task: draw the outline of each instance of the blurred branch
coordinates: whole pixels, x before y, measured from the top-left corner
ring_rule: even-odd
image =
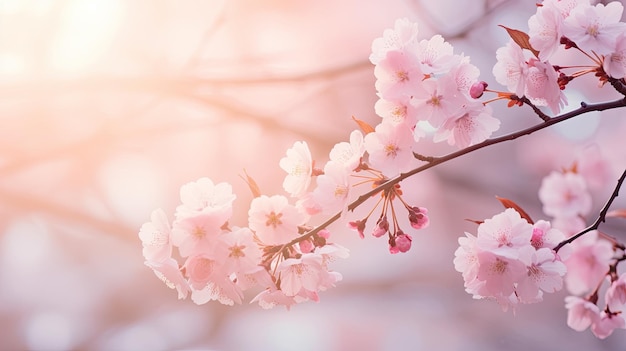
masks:
[[[302,82],[314,80],[326,80],[364,69],[373,67],[369,61],[360,61],[345,65],[309,72],[284,76],[271,75],[247,78],[236,77],[230,78],[212,78],[164,76],[160,77],[126,77],[92,76],[69,79],[35,79],[28,81],[4,82],[0,84],[0,99],[20,97],[31,99],[34,94],[61,94],[75,92],[110,90],[118,91],[120,89],[135,91],[159,92],[164,93],[186,89],[213,88],[220,88],[227,85],[240,85],[273,84]]]
[[[81,225],[92,228],[103,233],[108,233],[115,234],[121,238],[130,238],[136,236],[136,228],[124,225],[117,221],[109,221],[92,216],[72,208],[38,197],[34,197],[5,190],[0,188],[0,198],[2,202],[9,204],[13,207],[20,208],[29,212],[39,212],[51,215],[58,218],[63,218],[64,221]]]

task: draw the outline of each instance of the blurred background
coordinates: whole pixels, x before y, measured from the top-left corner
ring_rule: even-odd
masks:
[[[588,332],[578,333],[565,326],[564,292],[546,295],[544,302],[504,313],[495,302],[473,300],[463,289],[463,281],[452,265],[458,237],[477,228],[463,219],[487,219],[502,210],[494,195],[514,199],[536,220],[544,217],[536,194],[542,178],[553,170],[569,166],[583,148],[595,142],[619,175],[626,165],[624,110],[593,113],[515,141],[474,153],[414,177],[405,185],[414,204],[429,208],[432,226],[413,234],[413,249],[405,255],[389,255],[385,239],[362,239],[339,223],[332,227],[333,240],[351,249],[351,258],[333,265],[345,278],[337,287],[321,294],[322,301],[266,311],[255,305],[228,307],[213,302],[199,307],[188,300],[181,301],[144,266],[137,231],[155,208],[162,208],[172,217],[181,185],[205,176],[232,184],[237,194],[233,224],[245,225],[251,195],[240,175],[247,171],[266,194],[282,193],[283,173],[277,163],[294,141],[306,139],[319,165],[326,162],[329,150],[356,128],[351,116],[376,124],[373,66],[368,61],[371,42],[401,16],[418,21],[423,40],[438,32],[469,57],[492,88],[500,88],[491,75],[496,50],[509,39],[498,23],[527,31],[527,19],[535,10],[535,1],[373,0],[205,0],[0,0],[0,350],[13,350],[591,350],[624,350],[625,330],[599,342]],[[573,82],[567,92],[572,106],[618,98],[609,86],[600,89],[592,78]],[[527,108],[506,108],[503,103],[494,103],[495,115],[503,121],[498,136],[541,121]],[[454,149],[424,142],[418,151],[426,155],[442,155]],[[624,222],[613,220],[601,228],[626,241]],[[613,188],[613,180],[594,195],[594,209],[599,209]],[[575,63],[581,57],[562,57]],[[621,196],[615,206],[626,206]]]

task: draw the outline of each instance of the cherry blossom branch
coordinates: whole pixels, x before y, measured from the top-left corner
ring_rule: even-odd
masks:
[[[601,223],[605,222],[607,213],[615,198],[619,195],[619,191],[626,177],[626,170],[624,170],[615,187],[613,192],[601,210],[595,222],[580,232],[565,240],[559,243],[554,249],[555,252],[557,252],[564,246],[574,241],[583,235],[589,232],[597,229]]]
[[[498,137],[487,140],[441,157],[422,157],[427,163],[410,171],[393,178],[365,193],[361,195],[355,200],[348,205],[347,210],[353,211],[371,197],[379,193],[392,187],[405,179],[441,164],[486,147],[508,141],[514,140],[525,135],[529,135],[538,131],[588,112],[597,111],[601,111],[618,108],[626,107],[626,98],[607,102],[592,104],[581,102],[581,106],[577,109],[549,119],[541,123],[522,130]],[[285,246],[289,246],[294,245],[316,234],[336,221],[340,218],[343,212],[338,212],[321,224],[309,231],[287,243]]]
[[[545,122],[546,122],[551,118],[542,111],[526,97],[524,96],[521,98],[517,98],[518,100],[531,107],[536,114]]]
[[[609,77],[608,76],[608,80],[611,85],[612,85],[614,89],[623,95],[626,96],[626,86],[623,79],[617,79]]]

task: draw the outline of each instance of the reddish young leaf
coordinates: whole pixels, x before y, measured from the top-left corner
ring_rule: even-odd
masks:
[[[500,24],[500,27],[504,28],[508,33],[512,40],[519,45],[522,49],[526,49],[532,52],[535,57],[539,58],[539,51],[533,48],[529,41],[529,35],[519,30],[509,28]]]
[[[360,128],[366,135],[370,133],[375,131],[375,129],[370,125],[366,122],[356,118],[353,116],[352,115],[352,119],[358,124]]]
[[[483,221],[477,220],[468,219],[466,218],[465,220],[476,224],[479,225],[483,223]]]
[[[255,198],[261,196],[261,192],[259,187],[255,180],[247,174],[247,173],[244,168],[245,178],[244,177],[240,175],[241,178],[246,182]]]
[[[517,204],[514,201],[496,196],[496,197],[502,204],[505,208],[511,208],[517,211],[523,219],[524,218],[529,224],[534,224],[534,222],[526,212]]]
[[[618,210],[613,210],[608,212],[606,215],[606,217],[617,217],[626,218],[626,209],[616,209]]]

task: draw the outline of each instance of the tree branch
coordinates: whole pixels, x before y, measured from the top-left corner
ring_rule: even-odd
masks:
[[[433,158],[432,162],[427,163],[410,171],[393,178],[362,195],[348,205],[347,209],[351,212],[371,197],[389,188],[414,175],[436,166],[480,149],[507,141],[511,141],[523,136],[528,135],[551,126],[588,112],[597,111],[601,111],[618,108],[626,107],[626,98],[618,100],[594,104],[581,103],[581,107],[577,109],[549,119],[541,123],[522,130],[485,141],[451,153],[444,156]],[[286,246],[293,245],[317,233],[339,219],[341,216],[342,212],[338,212],[327,220],[308,232],[286,244]]]
[[[565,240],[559,243],[554,249],[555,252],[557,252],[564,246],[574,241],[583,235],[591,231],[598,229],[600,223],[605,222],[607,213],[615,198],[619,195],[619,191],[626,177],[626,170],[624,170],[615,187],[613,192],[601,210],[595,222],[580,232]]]

